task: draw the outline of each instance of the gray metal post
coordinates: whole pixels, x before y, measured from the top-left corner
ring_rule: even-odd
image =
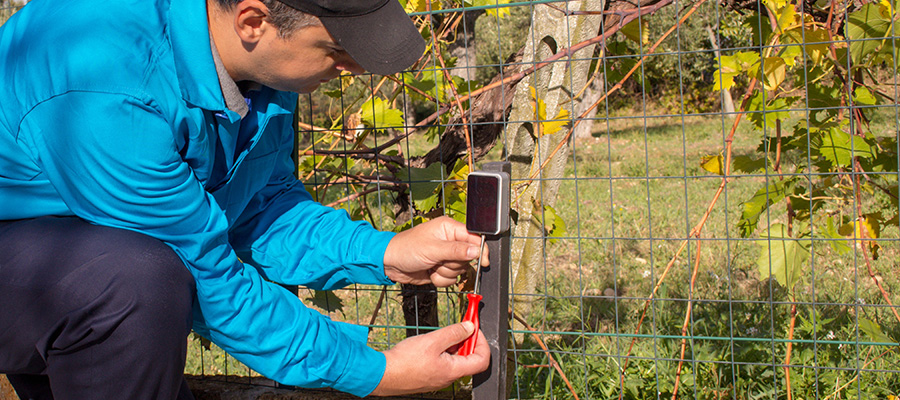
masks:
[[[487,370],[473,377],[473,399],[482,400],[507,399],[507,370],[509,286],[510,233],[509,230],[496,236],[487,236],[485,242],[489,252],[490,266],[483,269],[480,282],[483,306],[480,313],[480,327],[487,339],[491,352],[491,362]],[[483,171],[511,173],[511,164],[507,162],[493,162],[484,164]],[[509,219],[509,209],[505,213]]]

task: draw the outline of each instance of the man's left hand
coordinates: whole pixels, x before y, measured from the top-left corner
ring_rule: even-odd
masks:
[[[465,272],[470,262],[478,257],[481,240],[480,236],[467,231],[465,225],[448,217],[443,216],[398,233],[389,243],[384,256],[385,274],[392,280],[399,283],[410,283],[419,285],[431,283],[439,287],[449,286],[457,282],[457,277]],[[481,265],[488,265],[487,249],[485,247]]]

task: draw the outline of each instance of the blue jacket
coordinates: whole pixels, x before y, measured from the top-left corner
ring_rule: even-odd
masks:
[[[138,231],[166,242],[181,257],[195,278],[198,298],[194,310],[194,328],[253,369],[280,382],[305,387],[331,387],[363,397],[374,389],[384,373],[385,357],[366,345],[367,328],[333,321],[303,305],[294,295],[270,281],[322,289],[340,288],[352,283],[391,284],[383,269],[383,255],[392,234],[376,231],[366,223],[350,221],[346,213],[317,204],[293,175],[291,155],[293,141],[292,114],[298,96],[264,87],[249,97],[250,113],[244,118],[226,108],[211,53],[205,0],[34,0],[0,27],[0,220],[47,216],[77,216],[96,224]]]

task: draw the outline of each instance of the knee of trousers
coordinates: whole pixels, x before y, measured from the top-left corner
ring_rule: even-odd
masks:
[[[129,309],[148,330],[181,327],[185,330],[185,334],[190,331],[192,305],[195,294],[195,287],[193,278],[183,262],[171,248],[157,239],[133,231],[121,231],[115,241],[107,249],[105,254],[97,260],[110,270],[110,275],[107,279],[110,286],[109,297],[117,306]]]
[[[103,227],[93,227],[90,232],[91,244],[83,247],[83,264],[67,280],[82,280],[79,284],[72,285],[62,282],[57,287],[65,286],[71,289],[62,292],[72,296],[72,308],[59,322],[61,335],[52,339],[56,348],[77,348],[104,340],[115,331],[149,348],[170,346],[183,342],[191,328],[191,313],[195,290],[193,278],[181,260],[171,248],[159,240],[136,232]]]

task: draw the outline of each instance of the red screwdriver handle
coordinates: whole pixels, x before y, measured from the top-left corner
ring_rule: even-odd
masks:
[[[479,306],[482,299],[482,295],[471,293],[467,293],[468,302],[467,309],[462,321],[469,321],[473,323],[475,328],[473,334],[464,341],[458,352],[458,355],[467,356],[473,353],[475,348],[478,335],[478,331],[480,327],[479,310]]]

